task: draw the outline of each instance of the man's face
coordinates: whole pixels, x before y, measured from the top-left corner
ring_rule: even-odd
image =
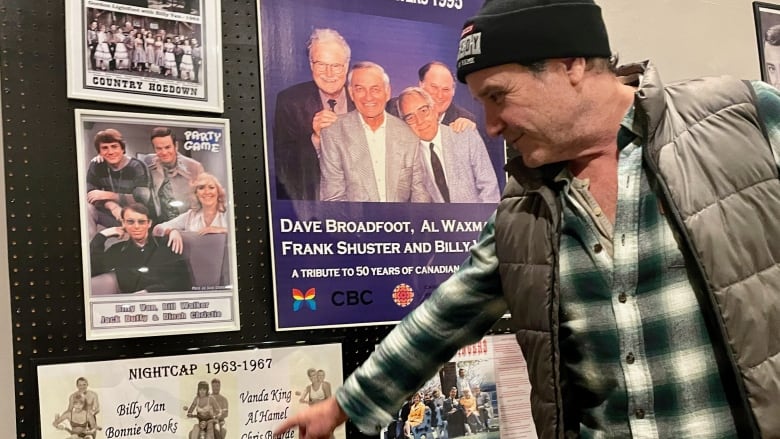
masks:
[[[465,370],[463,369],[459,369],[458,375],[462,378],[465,377]]]
[[[145,242],[148,236],[148,231],[152,225],[147,215],[129,209],[125,209],[123,216],[123,227],[130,237],[132,239],[136,242],[141,243]]]
[[[172,165],[176,163],[177,157],[177,151],[176,146],[171,136],[164,136],[162,137],[156,137],[151,141],[153,145],[156,154],[161,163],[165,165]]]
[[[98,26],[97,22],[92,22],[90,25],[90,29],[95,30],[97,30]]]
[[[452,388],[449,394],[450,398],[455,398],[457,395],[457,390],[456,388]]]
[[[342,46],[335,42],[324,42],[313,44],[310,51],[310,64],[313,79],[319,89],[324,93],[328,95],[336,95],[341,92],[345,84],[346,80],[349,61]]]
[[[100,143],[98,153],[104,160],[107,164],[112,165],[117,165],[121,162],[124,157],[125,153],[120,143],[118,142],[109,142],[105,143]]]
[[[765,42],[764,47],[765,70],[768,82],[775,87],[780,87],[780,45],[774,46]]]
[[[380,71],[375,68],[361,68],[353,72],[352,77],[352,81],[349,88],[351,96],[359,113],[366,119],[376,118],[384,112],[385,107],[390,95],[390,87],[384,83],[383,76]]]
[[[582,110],[582,102],[562,62],[548,63],[547,69],[539,73],[533,73],[526,67],[516,64],[507,64],[488,68],[469,74],[466,79],[470,92],[482,103],[485,110],[486,126],[489,135],[494,136],[502,135],[506,141],[520,153],[526,166],[534,168],[542,165],[573,159],[591,144],[584,145],[583,139],[576,136],[581,128],[575,127],[576,117]]]
[[[79,380],[77,383],[77,388],[80,392],[84,392],[87,390],[88,386],[88,382],[85,380]]]
[[[432,140],[435,136],[438,130],[438,114],[431,108],[426,99],[416,93],[410,93],[404,96],[400,104],[401,116],[404,121],[409,125],[412,130],[421,140],[428,141]]]
[[[419,83],[420,87],[430,94],[434,100],[436,113],[440,115],[444,113],[450,105],[454,96],[455,86],[451,72],[443,66],[437,65],[432,65],[421,82]]]
[[[211,383],[211,387],[213,395],[214,394],[219,394],[219,393],[221,389],[221,383],[217,381]]]

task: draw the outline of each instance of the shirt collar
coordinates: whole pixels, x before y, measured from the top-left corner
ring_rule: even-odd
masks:
[[[365,121],[362,115],[358,112],[358,117],[360,121],[362,127],[365,131],[370,132],[378,132],[386,127],[387,122],[389,115],[385,110],[383,121],[379,127],[375,130],[368,125]]]

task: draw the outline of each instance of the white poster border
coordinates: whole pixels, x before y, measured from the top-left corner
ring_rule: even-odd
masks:
[[[109,1],[89,0],[66,0],[66,37],[67,93],[69,98],[103,102],[204,112],[222,113],[224,109],[221,28],[221,0],[199,0],[199,15],[125,5]],[[148,72],[128,74],[118,70],[104,71],[91,66],[88,32],[87,11],[91,8],[99,8],[110,13],[132,14],[134,17],[176,21],[200,26],[199,41],[202,53],[202,72],[199,83],[181,79],[174,80]]]

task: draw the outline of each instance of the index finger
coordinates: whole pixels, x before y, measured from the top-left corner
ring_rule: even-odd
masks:
[[[299,439],[303,439],[305,436],[305,428],[299,423],[300,413],[285,420],[280,424],[273,429],[273,437],[277,437],[294,428],[297,427],[299,428]]]

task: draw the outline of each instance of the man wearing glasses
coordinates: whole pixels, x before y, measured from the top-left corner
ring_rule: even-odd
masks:
[[[434,100],[425,90],[419,87],[408,87],[400,94],[398,100],[398,111],[402,118],[410,127],[420,140],[420,151],[426,169],[424,181],[425,187],[434,202],[445,203],[498,203],[500,196],[496,175],[482,139],[474,127],[457,133],[449,126],[440,123]]]
[[[461,132],[468,129],[476,128],[477,117],[469,111],[453,102],[456,85],[453,74],[447,65],[439,61],[430,61],[418,69],[419,86],[429,94],[433,101],[433,108],[438,116],[439,122],[450,127],[456,132]],[[391,114],[400,117],[398,110],[398,98],[392,98],[387,105],[387,111]]]
[[[149,232],[152,226],[148,209],[140,203],[133,203],[121,209],[122,226],[106,228],[94,236],[90,244],[91,273],[93,277],[100,274],[115,272],[120,293],[151,292],[179,292],[191,290],[191,279],[189,267],[184,257],[171,251],[166,242],[166,238],[151,236]],[[110,238],[118,238],[120,241],[106,248],[106,241]]]
[[[312,80],[292,86],[282,91],[277,96],[273,133],[273,147],[275,162],[277,199],[308,200],[318,200],[321,171],[319,162],[321,130],[335,122],[338,115],[354,110],[355,106],[346,91],[345,86],[351,53],[349,45],[337,31],[330,29],[315,29],[311,35],[308,47]]]

